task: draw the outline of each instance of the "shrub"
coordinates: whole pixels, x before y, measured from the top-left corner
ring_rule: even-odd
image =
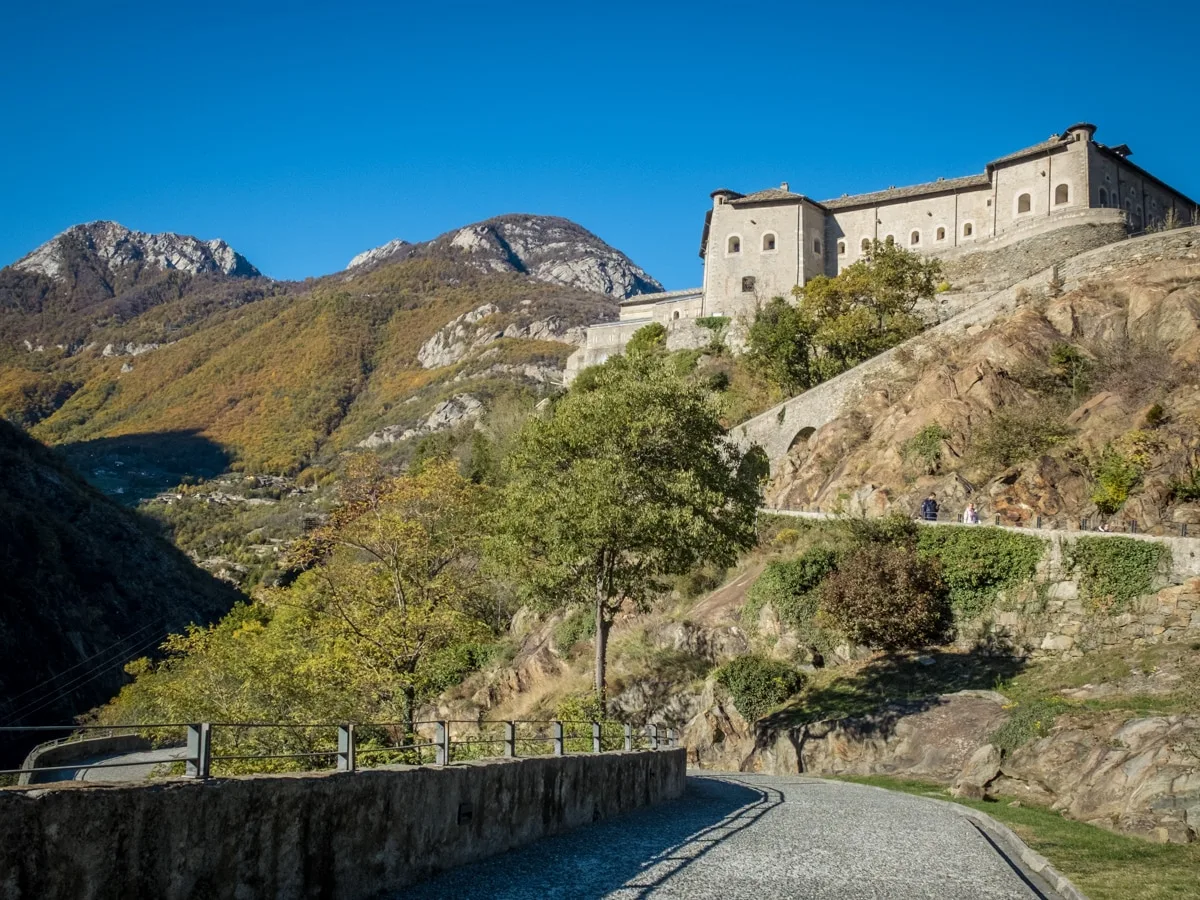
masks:
[[[1011,752],[1033,739],[1043,737],[1048,734],[1053,727],[1058,715],[1067,709],[1069,704],[1058,698],[1036,700],[1020,704],[1013,709],[1008,719],[990,735],[990,742],[998,748],[1006,752]]]
[[[1105,449],[1092,468],[1096,484],[1090,498],[1100,512],[1107,515],[1113,514],[1122,508],[1127,501],[1131,492],[1141,480],[1142,467],[1130,457],[1125,455],[1110,444]]]
[[[909,547],[882,544],[853,550],[823,583],[820,590],[820,609],[826,618],[856,643],[887,650],[913,649],[938,641],[947,634],[951,618],[946,586],[939,573],[936,561],[920,557]]]
[[[834,551],[818,546],[791,560],[770,563],[751,588],[741,614],[743,622],[752,628],[764,606],[769,604],[785,625],[796,631],[801,644],[827,650],[837,643],[836,636],[816,624],[819,603],[816,590],[822,582],[836,567],[837,557]]]
[[[1078,574],[1082,596],[1093,605],[1120,609],[1136,598],[1151,592],[1155,576],[1160,566],[1170,562],[1170,550],[1164,545],[1154,542],[1114,536],[1110,537],[1081,537],[1066,549],[1067,561],[1072,572]]]
[[[936,289],[936,293],[943,293],[947,292],[951,290],[951,284],[947,281],[943,280],[937,284]]]
[[[747,655],[733,659],[716,670],[715,680],[729,691],[736,709],[749,721],[755,721],[799,691],[803,684],[803,676],[798,670],[783,662],[755,655]]]
[[[854,545],[881,545],[912,548],[915,544],[920,528],[913,520],[898,513],[893,513],[881,518],[851,518],[844,521]]]
[[[1001,590],[1019,585],[1032,579],[1045,549],[1044,541],[1032,536],[976,526],[970,527],[921,528],[918,538],[919,553],[922,557],[935,559],[939,562],[941,575],[947,586],[950,605],[959,619],[972,619],[992,605]]]
[[[1187,475],[1182,478],[1172,478],[1167,486],[1173,500],[1180,502],[1191,502],[1200,500],[1200,468],[1194,467],[1189,469]]]
[[[694,568],[676,580],[676,589],[683,599],[693,599],[714,590],[722,584],[725,577],[726,569],[709,565],[703,565]]]
[[[902,457],[906,462],[915,463],[927,474],[934,474],[939,468],[942,456],[942,444],[951,437],[951,433],[939,424],[935,423],[927,426],[903,443],[901,449]]]
[[[1004,468],[1039,455],[1068,439],[1073,432],[1063,419],[1062,410],[1051,404],[1040,404],[1034,407],[1001,409],[974,435],[973,452],[983,462]]]
[[[561,652],[567,652],[579,642],[591,638],[595,633],[595,619],[588,609],[572,610],[555,626],[552,637],[555,647]]]
[[[1156,402],[1147,411],[1143,420],[1147,428],[1157,428],[1165,422],[1166,418],[1166,413],[1164,408],[1161,404]]]
[[[771,542],[773,546],[782,547],[789,547],[794,545],[801,539],[801,532],[794,528],[782,528],[774,537]]]

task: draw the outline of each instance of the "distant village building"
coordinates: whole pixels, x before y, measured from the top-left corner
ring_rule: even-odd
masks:
[[[580,369],[619,353],[634,332],[654,321],[673,329],[703,317],[751,315],[757,306],[775,296],[786,296],[818,274],[833,276],[865,255],[874,241],[893,242],[914,251],[946,259],[1001,247],[1060,228],[1123,216],[1129,232],[1136,233],[1170,220],[1191,225],[1196,217],[1197,203],[1130,161],[1131,149],[1125,144],[1109,147],[1094,140],[1096,126],[1082,122],[1047,140],[988,163],[983,173],[820,201],[791,191],[788,183],[746,195],[724,188],[712,192],[712,208],[706,213],[699,253],[704,262],[704,285],[690,290],[638,295],[621,302],[619,321],[589,327],[586,344],[568,360],[568,380]]]

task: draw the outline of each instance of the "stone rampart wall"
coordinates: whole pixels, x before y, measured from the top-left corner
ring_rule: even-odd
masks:
[[[684,749],[471,763],[444,767],[411,767],[338,774],[221,778],[200,782],[177,780],[152,785],[84,786],[0,790],[0,899],[5,900],[86,900],[163,897],[214,900],[251,898],[357,900],[393,891],[445,869],[472,862],[577,826],[682,795],[685,779]]]
[[[1021,281],[915,337],[798,396],[785,401],[730,430],[733,438],[744,447],[754,442],[765,449],[773,470],[784,459],[796,436],[809,433],[838,417],[861,393],[871,380],[901,375],[910,363],[943,355],[948,344],[965,332],[973,333],[1010,313],[1033,292],[1042,292],[1056,272],[1064,290],[1073,289],[1116,270],[1160,260],[1196,260],[1200,266],[1200,227],[1191,227],[1131,239],[1082,253]]]

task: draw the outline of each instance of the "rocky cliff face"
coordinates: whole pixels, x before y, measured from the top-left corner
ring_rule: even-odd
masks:
[[[346,267],[351,271],[384,262],[427,256],[439,256],[464,260],[481,271],[519,273],[547,283],[572,287],[621,299],[640,294],[661,292],[663,287],[625,255],[579,225],[560,217],[528,215],[506,215],[481,222],[444,234],[428,242],[417,243],[395,240],[355,256]]]
[[[14,264],[13,268],[59,280],[67,278],[80,257],[90,257],[103,268],[112,271],[128,266],[149,266],[163,271],[176,270],[191,274],[218,274],[240,277],[252,277],[262,274],[222,239],[203,241],[190,236],[171,233],[145,233],[131,230],[114,221],[97,221],[74,226],[51,239]]]

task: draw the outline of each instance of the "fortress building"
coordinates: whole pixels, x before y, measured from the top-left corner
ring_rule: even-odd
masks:
[[[710,316],[744,317],[773,297],[786,295],[818,274],[833,276],[865,255],[874,240],[889,242],[951,262],[975,254],[1001,250],[1063,228],[1087,231],[1093,246],[1170,222],[1189,225],[1197,220],[1197,203],[1130,161],[1131,151],[1127,145],[1108,146],[1094,141],[1095,125],[1080,123],[1037,144],[987,163],[983,173],[819,201],[790,190],[789,183],[748,194],[720,188],[711,194],[712,206],[706,214],[699,250],[704,263],[704,284],[696,289],[635,296],[622,302],[618,321],[589,327],[586,344],[568,360],[567,377],[618,352],[637,329],[656,321],[666,325],[676,347],[696,341],[695,319]],[[1062,241],[1076,252],[1088,248]],[[1050,258],[1041,268],[1059,262]]]

